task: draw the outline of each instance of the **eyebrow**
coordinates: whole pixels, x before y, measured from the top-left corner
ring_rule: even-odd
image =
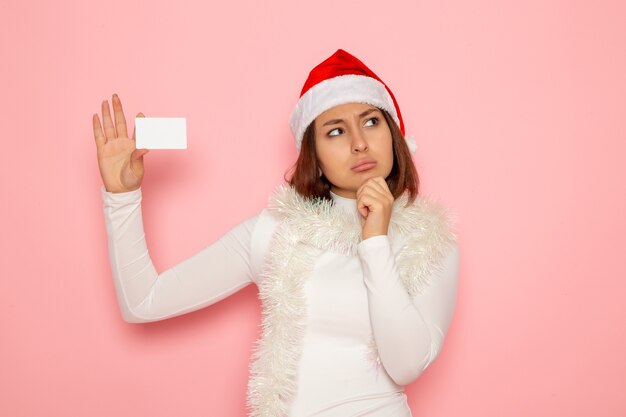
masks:
[[[322,126],[326,126],[327,125],[343,123],[345,121],[342,119],[333,119],[324,123]],[[378,111],[379,111],[378,108],[371,108],[359,114],[359,118],[361,118],[373,112]]]

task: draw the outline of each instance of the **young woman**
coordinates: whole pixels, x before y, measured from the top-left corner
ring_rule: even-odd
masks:
[[[357,58],[340,49],[311,71],[289,121],[299,154],[292,177],[270,196],[268,207],[232,228],[215,242],[167,270],[158,274],[151,261],[144,237],[141,208],[144,149],[135,149],[135,133],[129,140],[120,99],[113,95],[114,127],[107,100],[102,105],[104,132],[96,113],[93,120],[100,170],[104,184],[101,189],[114,283],[124,321],[135,323],[162,320],[210,306],[253,282],[258,288],[263,310],[263,332],[253,353],[247,399],[250,416],[366,416],[411,417],[403,387],[416,379],[438,356],[455,309],[459,256],[451,215],[444,206],[418,194],[418,178],[409,150],[413,144],[405,139],[401,113],[391,90]]]

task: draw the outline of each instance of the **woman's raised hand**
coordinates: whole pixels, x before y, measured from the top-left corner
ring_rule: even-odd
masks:
[[[107,191],[116,193],[132,191],[140,187],[144,174],[143,157],[150,149],[136,149],[135,132],[134,126],[132,138],[128,138],[126,121],[124,115],[121,102],[117,94],[113,94],[112,102],[115,120],[115,126],[111,118],[108,100],[103,100],[102,105],[102,115],[104,123],[103,131],[97,112],[93,116],[93,127],[100,173],[105,187]],[[135,117],[145,117],[141,112]]]

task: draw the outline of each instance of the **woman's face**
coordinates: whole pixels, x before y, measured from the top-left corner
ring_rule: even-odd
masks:
[[[333,107],[320,114],[314,121],[316,134],[315,143],[318,160],[323,173],[331,184],[331,190],[340,196],[356,199],[356,191],[367,179],[378,176],[385,178],[390,174],[393,166],[393,153],[391,132],[381,110],[374,106],[362,103],[349,103]],[[354,166],[361,161],[373,161],[358,168]]]

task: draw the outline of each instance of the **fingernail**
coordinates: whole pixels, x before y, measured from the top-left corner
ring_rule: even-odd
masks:
[[[118,98],[118,96],[115,92],[113,95],[114,98]]]

